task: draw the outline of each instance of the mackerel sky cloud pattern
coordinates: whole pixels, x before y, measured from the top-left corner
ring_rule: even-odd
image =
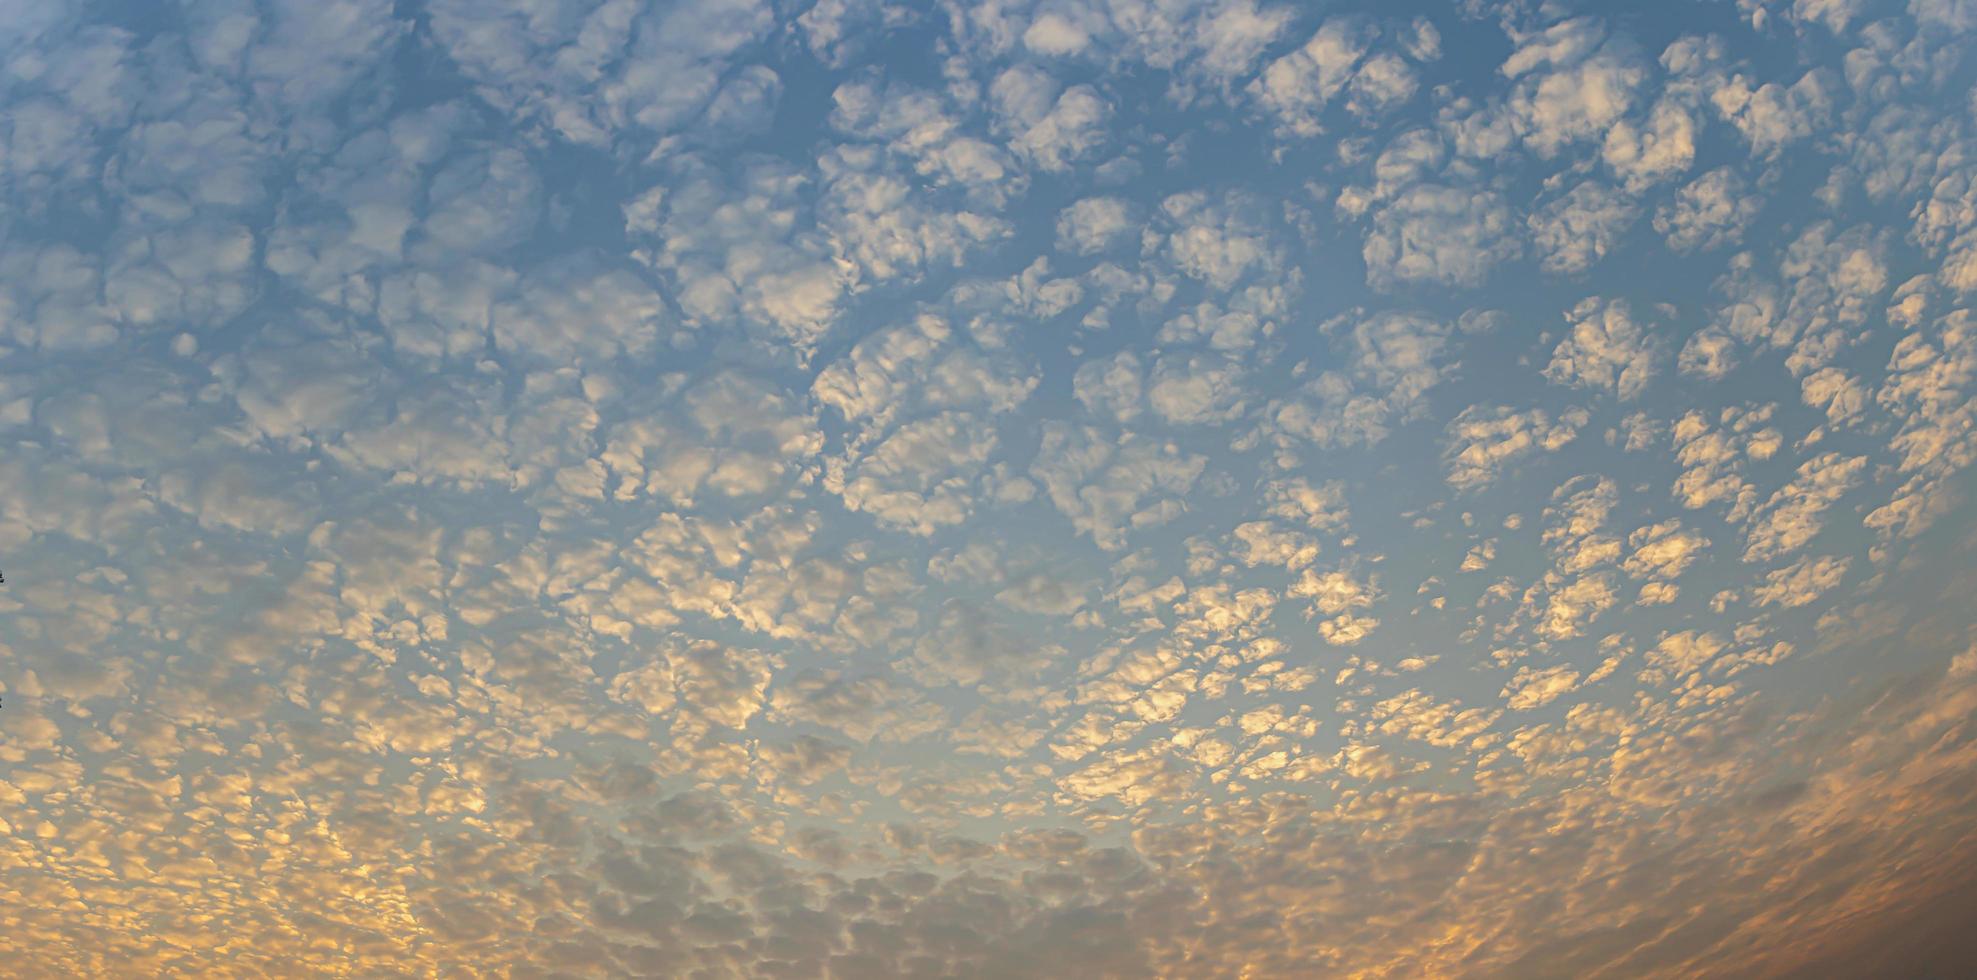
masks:
[[[1977,534],[1977,3],[1969,0],[1308,4],[1247,0],[194,0],[0,4],[0,973],[17,976],[1108,977],[1919,975],[1970,958],[1977,858]]]

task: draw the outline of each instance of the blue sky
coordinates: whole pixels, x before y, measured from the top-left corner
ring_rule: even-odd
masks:
[[[1969,466],[1977,456],[1977,144],[1969,0],[1375,5],[1155,0],[908,4],[853,0],[187,2],[0,5],[0,567],[0,951],[49,975],[975,976],[1702,975],[1835,963],[1898,973],[1939,947],[1880,938],[1934,929],[1972,867],[1977,656]]]

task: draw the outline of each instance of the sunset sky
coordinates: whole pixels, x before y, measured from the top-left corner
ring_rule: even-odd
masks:
[[[1953,976],[1977,954],[1977,172],[1977,0],[1319,3],[1266,0],[0,0],[0,976],[1099,978]]]

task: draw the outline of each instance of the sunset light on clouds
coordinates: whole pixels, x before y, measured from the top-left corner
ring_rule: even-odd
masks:
[[[1313,3],[1261,0],[0,0],[0,977],[1959,977],[1977,968],[1977,0]]]

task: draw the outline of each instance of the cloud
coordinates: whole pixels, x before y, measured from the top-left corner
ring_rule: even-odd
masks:
[[[1031,675],[1062,653],[1053,646],[1033,643],[997,618],[994,608],[957,600],[945,604],[932,628],[915,644],[910,657],[899,665],[903,671],[925,684],[974,686],[990,681],[1003,683]]]
[[[1243,370],[1239,362],[1222,355],[1202,355],[1180,356],[1168,355],[1158,359],[1147,380],[1146,401],[1152,412],[1168,422],[1179,425],[1227,422],[1240,416],[1247,405],[1241,394]]]
[[[1443,458],[1448,483],[1458,490],[1469,490],[1488,485],[1506,464],[1535,450],[1555,451],[1570,443],[1589,417],[1582,409],[1567,410],[1555,422],[1544,410],[1532,409],[1520,412],[1500,407],[1470,406],[1454,417],[1447,427],[1448,438]]]
[[[1536,248],[1543,255],[1539,266],[1547,272],[1572,275],[1585,272],[1605,255],[1636,218],[1639,210],[1625,196],[1599,183],[1586,180],[1527,218]]]
[[[1403,191],[1389,204],[1377,211],[1361,252],[1367,268],[1367,284],[1385,292],[1406,284],[1427,283],[1451,286],[1478,286],[1494,266],[1519,254],[1522,246],[1509,230],[1512,215],[1495,193],[1436,184],[1420,184]]]
[[[1418,89],[1418,77],[1410,61],[1392,52],[1373,50],[1382,31],[1376,23],[1362,18],[1347,16],[1329,18],[1298,47],[1268,63],[1246,87],[1247,94],[1276,118],[1279,136],[1309,138],[1324,131],[1324,111],[1343,93],[1346,107],[1355,115],[1369,117],[1383,114],[1408,101]],[[1438,38],[1432,26],[1419,19],[1400,41],[1414,60],[1432,60],[1438,53]]]
[[[1124,548],[1129,530],[1166,523],[1185,509],[1183,501],[1206,467],[1205,457],[1181,451],[1171,443],[1158,444],[1131,432],[1114,440],[1098,429],[1051,422],[1043,427],[1042,444],[1030,472],[1042,482],[1052,503],[1077,529],[1107,551]]]
[[[1145,374],[1138,358],[1130,352],[1123,351],[1110,358],[1091,360],[1080,366],[1073,379],[1073,395],[1091,412],[1109,417],[1118,422],[1128,421],[1142,412]]]
[[[812,667],[778,677],[771,699],[772,711],[778,719],[811,724],[842,734],[859,742],[907,742],[933,734],[944,725],[945,712],[898,678],[886,673],[849,673]]]
[[[1024,46],[1034,52],[1045,55],[1064,55],[1075,54],[1084,50],[1090,42],[1088,34],[1074,23],[1055,13],[1046,13],[1039,16],[1023,33]]]
[[[1627,401],[1639,397],[1655,375],[1660,352],[1649,330],[1634,322],[1631,310],[1624,301],[1605,302],[1596,298],[1584,300],[1565,315],[1572,329],[1556,348],[1543,374],[1552,381],[1573,386],[1604,389]]]
[[[1716,633],[1685,630],[1665,636],[1644,656],[1649,669],[1643,672],[1643,678],[1650,683],[1670,683],[1701,670],[1726,649],[1727,642]]]
[[[818,212],[838,253],[840,270],[847,263],[864,277],[878,282],[917,275],[928,267],[958,267],[974,247],[1008,237],[1011,230],[1007,222],[983,211],[967,209],[945,210],[917,200],[912,185],[896,174],[887,172],[872,155],[847,150],[828,160],[824,168],[828,181]]]
[[[748,497],[765,493],[802,467],[806,458],[822,449],[821,433],[788,394],[775,390],[760,379],[739,372],[725,371],[707,375],[673,397],[651,398],[644,413],[600,426],[598,459],[609,472],[612,496],[619,500],[651,495],[690,507],[703,493],[716,497]]]
[[[1063,210],[1058,218],[1057,231],[1059,247],[1082,254],[1100,253],[1126,239],[1137,226],[1131,202],[1111,197],[1092,197],[1080,200]]]
[[[1730,520],[1744,520],[1756,505],[1756,489],[1739,475],[1746,460],[1768,460],[1782,447],[1782,435],[1770,422],[1776,406],[1729,406],[1717,413],[1714,425],[1707,413],[1691,409],[1676,421],[1671,434],[1676,448],[1676,461],[1685,468],[1673,485],[1673,494],[1687,509],[1697,509],[1725,501],[1731,502]]]
[[[670,317],[661,297],[631,270],[611,268],[593,256],[575,256],[530,274],[516,283],[512,296],[494,304],[488,314],[494,346],[520,356],[533,356],[560,363],[576,360],[606,360],[620,353],[638,355],[664,339]]]
[[[1321,331],[1333,335],[1348,318],[1357,322],[1335,345],[1340,369],[1324,371],[1300,389],[1267,405],[1258,435],[1267,436],[1279,447],[1279,466],[1289,466],[1300,441],[1326,448],[1380,443],[1396,426],[1418,419],[1428,408],[1426,394],[1452,374],[1449,362],[1451,327],[1417,313],[1386,312],[1365,316],[1355,312],[1328,322]]]
[[[1821,70],[1807,72],[1789,86],[1772,81],[1755,86],[1741,74],[1733,76],[1710,94],[1710,100],[1720,116],[1731,123],[1747,139],[1753,155],[1762,158],[1774,158],[1786,147],[1809,136],[1823,125],[1832,108],[1832,89],[1836,81]]]
[[[1538,671],[1528,667],[1520,668],[1517,674],[1501,693],[1509,710],[1524,711],[1542,707],[1577,688],[1582,675],[1566,666],[1558,665]]]
[[[1806,556],[1789,566],[1767,573],[1764,582],[1753,591],[1754,600],[1760,605],[1779,605],[1789,608],[1804,606],[1814,601],[1822,594],[1839,584],[1851,564],[1850,559],[1827,556]]]
[[[1508,78],[1520,80],[1504,106],[1525,143],[1541,156],[1550,157],[1568,144],[1603,133],[1627,112],[1647,73],[1624,41],[1602,41],[1604,30],[1591,18],[1578,18],[1561,22],[1524,39],[1499,70]]]
[[[994,432],[983,420],[966,414],[950,412],[902,424],[841,472],[826,477],[826,485],[841,495],[848,509],[871,513],[881,524],[928,536],[941,527],[965,522],[974,508],[975,476],[983,470],[998,446]]]
[[[970,344],[939,317],[924,314],[910,323],[873,331],[838,359],[821,369],[811,387],[811,396],[858,427],[859,442],[876,437],[901,417],[944,408],[973,408],[996,414],[1012,411],[1025,402],[1039,383],[1035,373],[1009,354],[984,351]]]
[[[0,18],[8,125],[0,128],[0,618],[0,830],[9,842],[0,934],[30,974],[884,976],[1757,975],[1806,970],[1930,974],[1973,876],[1967,473],[1977,460],[1976,195],[1968,178],[1967,3],[1744,3],[1735,28],[1676,37],[1660,19],[1567,16],[1536,3],[1421,17],[1250,0],[451,2],[188,0],[156,18],[128,4],[14,5]]]
[[[1761,201],[1732,167],[1719,167],[1705,173],[1680,189],[1672,200],[1663,203],[1656,211],[1653,223],[1655,230],[1664,235],[1670,248],[1678,252],[1709,251],[1738,243],[1761,207]]]
[[[1628,544],[1633,550],[1625,562],[1625,569],[1635,577],[1671,581],[1679,577],[1710,545],[1708,539],[1697,533],[1683,529],[1677,519],[1670,519],[1636,529],[1628,536]]]
[[[1349,646],[1359,643],[1379,625],[1379,620],[1361,613],[1383,597],[1377,585],[1360,581],[1346,571],[1337,570],[1322,573],[1306,568],[1301,576],[1288,590],[1290,595],[1311,599],[1308,616],[1320,617],[1319,633],[1327,643],[1337,646]]]
[[[1164,237],[1163,252],[1182,273],[1205,282],[1218,290],[1228,290],[1252,275],[1271,276],[1283,267],[1285,260],[1280,247],[1261,219],[1259,202],[1234,194],[1217,200],[1196,192],[1174,195],[1161,202],[1161,211],[1168,229]]]
[[[1088,85],[1063,87],[1042,71],[1026,65],[1007,70],[988,87],[1002,127],[1010,134],[1012,151],[1046,173],[1067,171],[1075,160],[1092,155],[1106,140],[1107,103],[1097,90]]]
[[[438,1],[430,12],[432,36],[484,99],[525,126],[541,127],[579,144],[611,148],[630,138],[641,153],[660,137],[692,121],[716,95],[721,78],[739,51],[768,32],[774,21],[769,6],[750,0],[699,0],[636,13],[605,7],[572,10],[564,17],[545,17],[520,0],[489,5]]]
[[[697,158],[681,158],[661,193],[647,192],[629,201],[624,208],[626,231],[634,240],[652,243],[633,254],[666,277],[674,299],[688,322],[763,330],[779,340],[803,346],[813,344],[832,325],[855,278],[825,236],[798,223],[816,204],[805,193],[807,177],[768,160],[735,175],[722,174]]]
[[[1673,100],[1665,98],[1656,102],[1647,120],[1638,125],[1624,118],[1608,131],[1603,142],[1603,159],[1629,190],[1636,191],[1676,176],[1687,170],[1694,159],[1696,124],[1689,112]]]
[[[1812,539],[1823,526],[1822,514],[1857,484],[1867,461],[1861,457],[1847,457],[1835,452],[1828,452],[1812,458],[1800,465],[1793,480],[1782,487],[1758,508],[1749,531],[1744,556],[1746,561],[1763,561],[1791,554]]]

